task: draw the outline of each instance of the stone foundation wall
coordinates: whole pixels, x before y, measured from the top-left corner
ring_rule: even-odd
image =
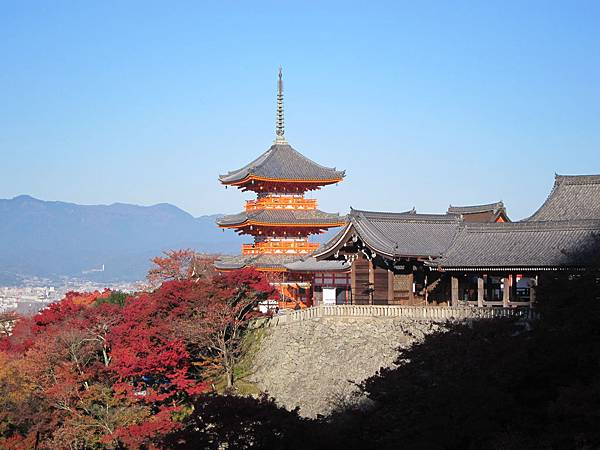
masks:
[[[254,366],[250,380],[288,409],[299,407],[301,416],[314,417],[318,414],[326,415],[336,408],[367,402],[359,394],[355,384],[377,373],[380,368],[392,366],[400,351],[433,331],[443,329],[443,325],[432,321],[422,321],[401,317],[318,317],[260,329],[259,333],[265,333],[253,358]]]

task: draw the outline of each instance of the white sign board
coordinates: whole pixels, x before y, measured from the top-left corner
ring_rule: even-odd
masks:
[[[336,303],[336,288],[323,288],[323,304],[326,305],[335,305]]]

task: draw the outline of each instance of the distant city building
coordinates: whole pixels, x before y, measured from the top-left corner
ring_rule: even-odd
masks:
[[[140,282],[99,283],[85,280],[75,279],[65,279],[56,285],[48,285],[54,281],[46,279],[40,279],[34,278],[24,280],[24,284],[20,286],[8,286],[0,287],[0,313],[14,312],[20,315],[27,316],[32,316],[52,303],[61,300],[70,291],[83,293],[96,291],[100,292],[106,289],[130,293],[144,289],[145,285]]]

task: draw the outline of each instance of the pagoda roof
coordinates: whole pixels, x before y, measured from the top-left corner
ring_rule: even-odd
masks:
[[[523,220],[528,221],[576,220],[581,219],[600,219],[600,175],[578,175],[574,176],[556,175],[554,185],[546,200],[538,210],[531,216]]]
[[[598,241],[600,230],[600,220],[570,220],[564,221],[497,223],[463,223],[451,245],[434,265],[446,270],[458,269],[497,270],[542,270],[551,268],[587,266],[594,256],[587,250]]]
[[[342,180],[345,175],[345,171],[339,171],[334,168],[323,167],[298,152],[287,143],[275,143],[265,152],[253,161],[240,169],[219,176],[220,182],[224,184],[241,184],[252,179],[258,179],[270,181],[305,182],[320,183],[318,182],[333,183]]]
[[[253,225],[275,225],[314,226],[323,225],[327,227],[343,226],[346,222],[345,217],[338,214],[328,213],[318,210],[265,209],[261,210],[245,211],[237,214],[224,216],[216,220],[219,227],[237,227]]]
[[[365,246],[373,252],[392,258],[409,257],[438,257],[448,248],[457,232],[462,220],[460,216],[443,214],[419,214],[414,210],[398,213],[366,211],[351,209],[348,224],[331,240],[312,254],[319,259],[326,258],[334,254],[348,242],[356,238],[361,240]]]

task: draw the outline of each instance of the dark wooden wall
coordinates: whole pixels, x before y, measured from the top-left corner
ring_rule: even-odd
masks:
[[[387,269],[383,269],[379,267],[374,267],[373,274],[374,291],[373,295],[373,299],[375,304],[388,304],[388,284],[389,278]]]
[[[374,266],[372,262],[361,256],[352,262],[351,277],[352,299],[354,304],[403,304],[407,305],[420,304],[424,302],[423,291],[418,294],[413,293],[413,284],[415,277],[413,273],[404,274],[402,273],[393,273],[392,271],[376,266]]]
[[[411,303],[413,296],[412,290],[413,282],[413,274],[394,274],[394,303],[400,303],[398,304],[407,303]]]
[[[370,262],[363,258],[357,258],[353,263],[352,268],[351,281],[354,303],[359,304],[368,304],[370,300],[369,290],[370,286],[370,276],[369,272]]]

